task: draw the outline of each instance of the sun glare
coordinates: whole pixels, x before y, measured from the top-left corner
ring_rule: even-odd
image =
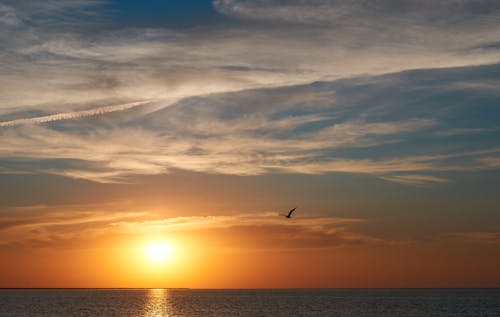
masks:
[[[147,245],[145,250],[148,257],[150,261],[156,263],[163,262],[167,260],[171,257],[172,251],[172,246],[168,244],[162,243],[155,243]]]

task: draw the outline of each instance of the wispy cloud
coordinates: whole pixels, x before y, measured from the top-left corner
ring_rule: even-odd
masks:
[[[20,207],[3,210],[0,217],[0,248],[25,248],[40,247],[65,248],[73,242],[76,246],[91,247],[85,245],[85,241],[93,241],[113,232],[112,224],[122,221],[132,221],[146,217],[146,212],[127,212],[114,210],[108,206],[101,207],[93,206],[55,206],[35,205],[37,206]]]
[[[43,123],[63,120],[76,119],[100,115],[115,112],[127,110],[136,107],[151,103],[151,101],[139,101],[137,102],[115,105],[106,106],[87,110],[49,115],[37,117],[17,119],[9,121],[0,122],[0,127],[5,127],[18,125],[25,124],[30,124]]]
[[[307,218],[296,217],[292,222],[285,219],[276,212],[258,212],[235,215],[185,216],[164,218],[159,214],[143,212],[114,212],[110,210],[81,210],[81,206],[59,208],[43,206],[37,206],[26,214],[5,216],[0,218],[0,237],[2,241],[1,247],[10,247],[37,248],[41,247],[64,248],[70,245],[74,247],[91,247],[89,242],[119,236],[131,239],[138,236],[155,235],[177,237],[187,235],[195,239],[202,236],[202,240],[212,246],[248,249],[270,249],[323,248],[336,247],[348,244],[391,244],[395,242],[351,231],[348,226],[365,221],[357,218],[335,218],[329,217]]]
[[[447,120],[452,106],[443,101],[440,90],[427,84],[428,77],[446,82],[447,70],[428,75],[424,72],[410,76],[399,74],[270,89],[258,89],[229,93],[210,94],[193,98],[184,98],[175,103],[163,101],[149,104],[144,101],[47,116],[9,120],[2,122],[0,153],[4,159],[3,172],[48,173],[103,182],[124,182],[129,175],[166,173],[179,169],[199,172],[244,175],[257,175],[269,173],[303,173],[312,174],[334,172],[363,173],[400,183],[420,185],[445,183],[447,179],[435,174],[446,171],[473,171],[498,168],[494,163],[498,150],[493,147],[498,123],[492,120],[491,127],[469,128],[483,122],[468,121],[466,132],[480,130],[481,142],[455,141],[455,147],[448,146],[450,136],[463,130]],[[408,99],[406,95],[418,88],[425,98],[419,102]],[[102,120],[61,120],[101,114]],[[467,103],[456,107],[480,110],[475,103]],[[460,70],[467,76],[476,81],[470,74],[475,68]],[[434,112],[430,115],[426,110],[427,104],[434,104]],[[131,112],[139,106],[146,106],[145,111]],[[44,125],[23,125],[23,123],[44,122]],[[108,112],[117,112],[119,117],[108,117]],[[391,93],[390,97],[380,99],[380,95]],[[400,92],[393,92],[396,84]]]
[[[494,132],[500,129],[498,128],[453,128],[448,130],[438,131],[437,130],[436,135],[441,136],[452,136],[472,134],[477,134],[493,132]]]
[[[371,3],[356,0],[347,2],[341,1],[307,0],[294,0],[285,2],[273,0],[250,1],[242,0],[215,0],[214,5],[221,13],[249,19],[279,21],[302,23],[312,23],[322,25],[329,25],[348,24],[352,18],[357,19],[363,17],[371,22],[376,19],[387,18],[394,22],[406,21],[410,23],[429,23],[433,25],[443,23],[449,23],[463,17],[468,17],[482,20],[486,23],[493,23],[495,19],[489,16],[500,11],[500,6],[495,1],[424,1],[404,0],[396,2],[388,0],[384,0]],[[431,20],[439,18],[447,18],[447,21]]]
[[[364,2],[312,1],[214,1],[215,8],[221,14],[246,21],[228,28],[215,24],[203,29],[140,28],[105,24],[99,17],[99,1],[25,3],[9,2],[0,7],[1,22],[8,25],[0,36],[0,90],[0,163],[2,172],[48,173],[103,182],[124,181],[129,175],[166,173],[178,169],[210,173],[249,175],[281,172],[304,173],[348,172],[369,174],[402,183],[445,183],[435,171],[461,171],[498,168],[495,154],[475,157],[460,154],[493,146],[498,126],[493,115],[482,121],[461,111],[489,112],[488,105],[499,97],[493,88],[498,65],[488,64],[500,61],[500,51],[476,49],[497,42],[499,7],[490,1],[432,2],[403,1],[397,5],[392,1]],[[450,145],[446,137],[481,134],[480,143],[465,138]],[[73,18],[86,21],[59,20],[68,27],[56,27],[63,10],[74,10]],[[468,98],[455,97],[466,91]],[[69,120],[84,117],[90,120]]]
[[[197,216],[179,217],[144,221],[139,223],[127,222],[123,223],[124,226],[133,230],[135,225],[140,225],[142,230],[165,230],[169,231],[188,230],[213,229],[219,229],[243,226],[262,226],[266,225],[275,226],[280,226],[284,224],[284,218],[277,212],[258,212],[252,213],[233,215]],[[355,223],[362,222],[364,219],[352,218],[318,217],[314,218],[300,218],[294,218],[293,224],[286,224],[288,225],[306,227],[315,230],[323,230],[323,228]]]
[[[463,233],[456,233],[450,234],[447,236],[453,239],[464,240],[475,243],[479,243],[496,244],[500,243],[500,232],[467,232]]]
[[[411,174],[405,175],[383,176],[380,178],[403,184],[416,185],[423,185],[439,183],[445,183],[449,181],[444,178],[429,175]]]
[[[0,82],[3,89],[0,99],[0,108],[12,108],[24,106],[96,102],[105,98],[127,100],[188,97],[206,93],[298,84],[363,74],[378,74],[418,68],[447,67],[483,64],[500,61],[499,52],[492,50],[470,51],[466,49],[497,41],[498,24],[495,19],[498,15],[497,6],[488,1],[456,3],[443,2],[422,4],[417,1],[406,1],[398,6],[391,1],[381,1],[371,5],[361,1],[347,3],[335,1],[294,1],[285,3],[273,1],[215,1],[215,7],[222,13],[237,17],[268,20],[273,22],[264,27],[260,23],[240,25],[230,28],[215,26],[206,30],[140,29],[125,26],[121,29],[101,23],[96,11],[100,1],[49,1],[38,3],[4,5],[2,11],[10,23],[22,20],[33,26],[15,25],[3,37]],[[54,13],[70,10],[81,20],[63,21],[66,16]],[[288,22],[302,22],[290,32]],[[65,26],[57,29],[53,24],[59,19]],[[95,15],[90,18],[83,14],[89,12],[92,7]],[[459,40],[454,34],[457,27],[462,35]],[[278,42],[281,49],[278,54],[275,48]],[[101,31],[92,33],[97,26]]]
[[[18,17],[14,9],[6,5],[0,3],[0,24],[4,24],[9,26],[13,26],[21,24],[22,22]]]
[[[487,166],[491,168],[500,168],[500,157],[496,156],[497,157],[485,157],[480,159],[481,162]]]

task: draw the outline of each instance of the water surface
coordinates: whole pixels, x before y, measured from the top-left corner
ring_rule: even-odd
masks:
[[[348,317],[379,316],[412,316],[416,317],[467,316],[500,316],[500,289],[328,289],[312,290],[308,289],[252,290],[134,289],[59,289],[13,290],[5,289],[0,291],[0,317],[83,316],[104,316],[156,317],[179,316],[191,317],[230,316],[342,316]]]

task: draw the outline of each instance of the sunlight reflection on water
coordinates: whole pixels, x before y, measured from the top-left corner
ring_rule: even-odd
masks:
[[[144,309],[143,317],[169,317],[167,302],[167,290],[163,289],[150,289],[147,294],[147,298],[146,303]]]

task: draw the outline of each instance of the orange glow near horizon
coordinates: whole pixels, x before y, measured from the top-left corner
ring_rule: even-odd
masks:
[[[159,213],[143,214],[130,218],[116,213],[105,225],[80,226],[79,219],[60,220],[49,213],[51,226],[58,220],[62,225],[72,226],[74,231],[61,233],[58,240],[34,231],[35,225],[10,229],[8,238],[38,234],[47,241],[45,245],[32,244],[17,248],[3,248],[0,264],[0,287],[22,287],[143,288],[287,288],[354,287],[480,287],[500,285],[500,280],[487,272],[497,272],[500,254],[493,252],[495,244],[447,240],[430,246],[424,241],[411,244],[394,243],[390,240],[377,239],[351,231],[348,226],[361,223],[360,219],[298,216],[288,222],[274,213],[198,216],[163,216]],[[95,216],[87,213],[82,216],[86,222],[91,216],[100,221],[98,212]]]

